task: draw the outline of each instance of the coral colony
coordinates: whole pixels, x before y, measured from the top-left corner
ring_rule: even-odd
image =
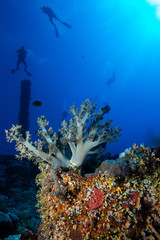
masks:
[[[115,140],[119,133],[120,129],[117,127],[115,131],[111,126],[111,119],[101,124],[100,123],[103,119],[104,115],[110,110],[109,106],[100,109],[100,110],[96,115],[95,110],[95,104],[93,104],[87,100],[81,105],[81,110],[76,109],[75,104],[71,109],[71,113],[74,117],[68,123],[64,120],[61,125],[62,125],[62,129],[60,131],[61,136],[60,140],[64,145],[68,144],[70,148],[72,154],[71,159],[68,159],[62,151],[58,147],[58,139],[57,135],[53,132],[52,128],[46,129],[46,128],[49,123],[44,116],[38,118],[38,122],[40,129],[37,134],[42,137],[42,141],[39,140],[33,144],[32,142],[29,142],[30,138],[30,134],[27,130],[26,135],[26,139],[24,139],[20,133],[21,131],[21,126],[13,126],[10,131],[6,131],[7,139],[11,142],[16,139],[16,148],[20,153],[20,158],[26,157],[33,160],[34,159],[37,163],[43,162],[47,163],[53,167],[54,169],[61,166],[64,167],[80,167],[88,154],[92,154],[100,150],[98,148],[91,152],[91,148],[92,149],[103,143],[110,143]]]
[[[16,141],[16,148],[19,152],[18,158],[27,158],[37,163],[41,171],[37,178],[37,183],[40,187],[38,194],[37,193],[39,211],[41,215],[41,223],[39,227],[39,240],[53,239],[57,240],[62,239],[72,240],[107,239],[160,239],[160,148],[148,148],[142,145],[139,148],[135,143],[132,148],[126,150],[117,160],[113,161],[106,160],[96,169],[95,173],[83,175],[81,172],[82,165],[87,156],[97,157],[104,149],[106,143],[117,141],[117,137],[120,136],[120,128],[113,129],[111,126],[111,120],[104,121],[104,115],[110,111],[109,106],[102,108],[95,114],[96,106],[87,99],[81,106],[79,111],[74,104],[71,110],[72,117],[69,122],[63,121],[61,129],[57,135],[53,132],[52,128],[47,128],[49,123],[43,116],[37,120],[40,128],[38,134],[41,138],[34,142],[30,141],[30,133],[26,131],[26,138],[24,139],[21,133],[21,126],[14,126],[8,131],[6,130],[7,139],[9,142]]]

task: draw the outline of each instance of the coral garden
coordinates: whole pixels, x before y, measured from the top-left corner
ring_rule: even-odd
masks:
[[[79,170],[71,170],[57,169],[57,175],[61,188],[57,195],[55,182],[50,179],[50,172],[43,163],[40,167],[41,172],[36,181],[42,186],[38,194],[39,204],[42,220],[40,231],[41,239],[129,239],[160,239],[160,159],[156,157],[156,153],[149,148],[134,145],[132,150],[125,155],[121,160],[121,165],[128,163],[128,176],[121,175],[119,170],[120,168],[119,163],[113,164],[111,168],[93,175],[87,176],[82,176]]]
[[[13,126],[8,132],[6,129],[7,140],[11,142],[15,140],[17,149],[20,153],[19,158],[27,157],[37,163],[40,171],[36,179],[37,183],[40,187],[37,195],[38,203],[38,207],[41,217],[41,223],[38,230],[38,239],[41,240],[65,240],[114,239],[160,239],[160,149],[145,147],[144,145],[138,146],[134,143],[133,148],[128,149],[114,161],[104,160],[94,173],[86,174],[83,170],[83,164],[87,156],[99,159],[100,155],[103,151],[106,144],[116,140],[120,133],[120,128],[113,129],[111,126],[111,120],[104,121],[104,115],[110,110],[108,106],[100,109],[98,113],[95,113],[95,105],[87,100],[81,105],[81,110],[76,109],[75,105],[70,109],[73,117],[67,124],[64,120],[59,135],[54,134],[51,128],[47,129],[48,122],[44,117],[38,118],[40,129],[37,134],[42,138],[34,143],[30,141],[30,133],[26,132],[26,138],[23,138],[21,131],[21,126]]]

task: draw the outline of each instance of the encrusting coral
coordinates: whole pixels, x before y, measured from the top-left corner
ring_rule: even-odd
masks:
[[[40,165],[41,172],[37,178],[37,182],[41,187],[38,194],[39,210],[41,214],[42,220],[40,231],[39,239],[52,239],[56,240],[60,239],[75,240],[87,240],[92,239],[97,240],[110,239],[121,240],[144,239],[160,240],[160,160],[153,149],[147,148],[143,146],[141,147],[134,145],[130,152],[127,153],[124,161],[130,161],[130,174],[123,179],[116,177],[110,177],[110,170],[106,172],[84,177],[81,175],[80,170],[70,170],[66,173],[60,168],[57,173],[61,182],[65,190],[63,197],[55,197],[55,191],[56,187],[55,182],[50,179],[50,171],[46,167],[44,163]]]

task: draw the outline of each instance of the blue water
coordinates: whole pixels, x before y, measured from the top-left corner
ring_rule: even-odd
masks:
[[[160,21],[156,15],[156,6],[151,6],[146,0],[136,0],[132,1],[124,0],[115,1],[107,0],[41,0],[0,0],[0,72],[1,83],[0,88],[0,154],[14,154],[14,144],[7,143],[5,138],[4,129],[9,129],[12,124],[18,124],[18,118],[20,103],[20,90],[21,80],[31,80],[30,117],[30,131],[33,136],[37,128],[36,119],[44,114],[55,131],[59,130],[62,119],[62,113],[67,110],[74,103],[78,106],[87,98],[98,104],[98,108],[106,104],[110,104],[111,110],[107,117],[113,120],[113,126],[120,126],[123,131],[118,143],[107,145],[107,150],[113,154],[122,152],[134,143],[140,144],[144,143],[148,146],[160,144]],[[69,29],[55,20],[60,37],[56,38],[55,31],[48,18],[41,10],[42,5],[51,7],[60,19],[73,26]],[[16,52],[23,44],[28,52],[26,60],[29,71],[33,74],[30,78],[24,71],[24,66],[20,64],[20,70],[11,75],[11,69],[16,68],[17,57]],[[31,104],[36,100],[42,101],[42,107],[36,107]],[[106,82],[115,74],[115,79],[110,85]]]

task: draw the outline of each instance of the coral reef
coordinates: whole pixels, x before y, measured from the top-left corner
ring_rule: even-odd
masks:
[[[96,239],[153,239],[160,239],[160,159],[155,156],[156,153],[151,148],[141,147],[134,145],[132,151],[127,153],[126,157],[130,162],[128,170],[130,174],[123,178],[123,181],[117,177],[110,177],[110,169],[106,172],[85,177],[81,176],[80,170],[70,170],[65,172],[60,169],[57,174],[65,190],[63,197],[56,197],[54,193],[56,188],[55,182],[51,180],[49,169],[46,169],[45,163],[40,166],[41,172],[37,178],[37,182],[41,187],[38,196],[39,207],[42,219],[40,230],[40,239],[77,239],[81,240]]]
[[[21,133],[21,126],[13,126],[8,132],[6,129],[7,140],[11,142],[16,140],[16,148],[20,153],[19,158],[27,157],[37,163],[40,170],[40,172],[35,180],[40,187],[37,195],[38,203],[38,208],[42,219],[39,230],[38,240],[87,240],[91,239],[95,240],[112,239],[118,240],[147,239],[151,239],[156,240],[160,239],[160,148],[151,148],[135,145],[122,153],[116,161],[111,161],[107,160],[93,173],[84,175],[81,170],[81,166],[88,155],[95,153],[99,154],[104,151],[105,144],[116,140],[119,135],[120,128],[113,129],[111,126],[111,120],[106,121],[102,121],[104,116],[111,109],[107,106],[100,109],[98,113],[95,113],[95,105],[86,100],[81,106],[79,111],[74,104],[71,110],[73,117],[68,123],[62,121],[62,128],[57,136],[50,127],[47,131],[48,122],[43,116],[37,120],[40,127],[38,134],[42,139],[35,142],[30,141],[30,133],[26,132],[26,139],[24,139]]]

